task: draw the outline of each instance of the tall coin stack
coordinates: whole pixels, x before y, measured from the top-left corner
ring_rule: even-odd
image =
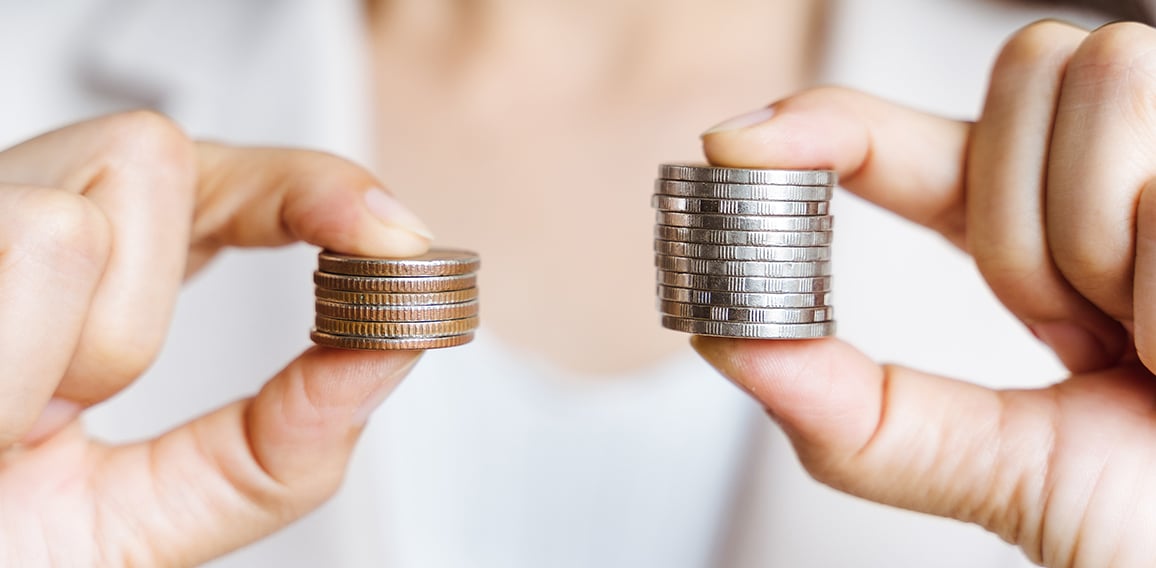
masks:
[[[652,203],[657,210],[655,237],[658,306],[663,327],[692,334],[743,338],[788,339],[818,338],[835,334],[835,324],[830,303],[832,217],[827,213],[837,174],[827,170],[781,170],[726,168],[679,164],[661,164]]]
[[[457,346],[471,341],[478,324],[478,293],[475,276],[481,262],[475,253],[460,250],[434,249],[422,256],[400,259],[386,259],[351,256],[324,251],[319,254],[319,269],[314,273],[316,318],[310,338],[317,344],[336,348],[378,350],[427,349]]]

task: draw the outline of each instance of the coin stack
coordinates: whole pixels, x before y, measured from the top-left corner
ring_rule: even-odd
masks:
[[[434,249],[421,256],[401,259],[366,258],[323,251],[319,254],[319,269],[314,273],[316,320],[310,338],[317,344],[330,347],[374,350],[426,349],[457,346],[471,341],[478,324],[478,293],[475,276],[481,262],[475,253],[460,250]]]
[[[692,334],[745,338],[796,339],[833,336],[835,324],[830,303],[831,275],[830,250],[832,218],[827,212],[837,177],[833,171],[723,168],[682,164],[661,164],[652,203],[657,210],[655,237],[658,306],[663,327]]]

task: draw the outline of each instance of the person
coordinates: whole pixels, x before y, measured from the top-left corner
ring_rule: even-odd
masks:
[[[740,485],[748,407],[722,385],[702,386],[703,366],[671,357],[672,335],[659,335],[638,290],[650,287],[648,250],[624,251],[621,242],[645,241],[649,223],[622,188],[643,187],[653,162],[690,151],[680,129],[748,99],[784,97],[804,85],[818,14],[795,3],[659,11],[615,2],[615,18],[501,9],[461,20],[421,3],[398,2],[370,11],[379,144],[378,168],[444,239],[477,245],[485,258],[488,337],[454,352],[430,353],[371,428],[369,479],[352,469],[354,494],[327,514],[359,520],[358,506],[386,511],[380,542],[344,524],[302,523],[293,536],[333,537],[334,546],[267,556],[280,564],[374,565],[383,554],[395,565],[693,565],[752,562],[715,549],[746,531],[727,497]],[[707,157],[719,164],[838,169],[849,191],[945,235],[973,256],[994,293],[1079,375],[1048,389],[999,392],[873,362],[840,340],[786,343],[696,339],[697,350],[777,418],[810,473],[840,489],[884,503],[973,522],[1004,537],[1045,565],[1147,565],[1153,560],[1142,533],[1151,526],[1144,487],[1147,425],[1147,270],[1146,57],[1153,30],[1136,24],[1088,30],[1048,21],[1014,33],[996,62],[983,112],[975,125],[935,117],[845,89],[808,90],[715,128],[703,138]],[[200,142],[157,114],[136,112],[80,121],[0,153],[3,264],[4,460],[0,474],[5,564],[195,565],[257,539],[307,512],[337,487],[359,429],[412,363],[414,354],[369,354],[310,349],[249,398],[146,442],[109,447],[89,440],[75,420],[81,409],[123,390],[153,358],[170,317],[178,283],[226,245],[269,247],[297,239],[351,253],[405,256],[426,247],[429,231],[367,171],[339,158],[301,150],[256,149]],[[79,49],[88,76],[56,75],[42,61],[7,63],[38,68],[1,108],[17,109],[7,137],[133,103],[152,102],[199,137],[321,144],[356,157],[358,114],[326,97],[340,85],[359,97],[357,52],[337,52],[316,66],[307,31],[358,13],[350,4],[285,3],[272,21],[310,23],[261,36],[241,26],[271,15],[238,3],[88,4],[7,7],[10,42],[42,16],[65,36],[97,8],[106,31]],[[97,432],[136,434],[181,422],[165,399],[200,405],[250,389],[232,376],[262,376],[262,365],[300,344],[308,292],[305,248],[291,261],[234,254],[212,269],[230,278],[196,280],[189,293],[206,307],[270,306],[252,322],[178,310],[172,343],[189,351],[89,417]],[[954,546],[940,538],[915,565],[1000,561],[1001,548]],[[284,120],[306,102],[337,107],[328,120]],[[724,31],[708,49],[685,42],[685,26]],[[91,95],[84,103],[38,99],[77,84]],[[809,538],[811,566],[822,563],[830,533]],[[748,73],[770,53],[781,55],[780,72]],[[994,368],[1017,368],[1008,351],[987,351]],[[889,550],[861,563],[896,565],[905,552]],[[840,292],[871,286],[850,267]],[[272,69],[265,78],[234,72],[233,64]],[[182,333],[181,318],[199,318],[196,338]],[[937,319],[934,307],[914,303],[921,318]],[[326,74],[299,76],[286,60]],[[616,375],[622,380],[593,383],[576,377]],[[278,98],[260,84],[277,77]],[[219,42],[194,42],[208,28]]]

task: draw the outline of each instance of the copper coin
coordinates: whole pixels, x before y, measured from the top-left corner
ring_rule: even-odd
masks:
[[[365,321],[420,322],[429,322],[459,319],[478,315],[478,304],[477,300],[453,304],[425,305],[354,305],[318,300],[315,303],[316,314],[337,319]]]
[[[444,292],[416,293],[390,293],[358,292],[338,290],[317,287],[314,292],[317,299],[336,303],[360,305],[385,306],[425,306],[460,303],[478,299],[478,288],[473,288]]]
[[[424,293],[455,291],[476,287],[476,274],[448,276],[424,277],[381,277],[341,275],[314,271],[314,283],[319,287],[331,289],[357,292]]]
[[[442,336],[460,334],[476,330],[480,319],[475,316],[460,319],[426,322],[369,322],[338,319],[317,315],[314,320],[318,331],[339,335],[371,337],[386,337],[401,338],[419,336]]]
[[[419,256],[403,258],[375,258],[346,255],[323,250],[318,256],[319,270],[326,273],[359,276],[406,277],[415,276],[448,276],[465,274],[478,271],[480,264],[480,259],[476,253],[464,250],[446,249],[432,249],[428,252]]]
[[[315,328],[310,333],[311,339],[318,345],[335,348],[363,350],[419,350],[452,347],[471,342],[475,334],[471,332],[455,335],[428,337],[383,338],[379,337],[360,337],[336,335],[320,331]]]

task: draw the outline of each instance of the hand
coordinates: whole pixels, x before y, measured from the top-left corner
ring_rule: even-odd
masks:
[[[999,299],[1046,343],[1074,374],[1065,381],[1041,390],[996,391],[896,366],[878,365],[840,340],[766,341],[694,338],[695,347],[722,372],[757,398],[788,434],[804,466],[816,478],[836,488],[883,503],[976,523],[1021,547],[1033,560],[1049,566],[1156,566],[1156,405],[1156,206],[1156,32],[1140,24],[1115,24],[1090,32],[1056,22],[1040,22],[1015,34],[997,59],[982,116],[974,125],[926,115],[847,90],[818,88],[773,104],[773,114],[736,119],[703,135],[706,153],[714,164],[731,166],[836,169],[845,188],[906,218],[936,230],[970,253]]]
[[[338,158],[313,152],[195,144],[169,122],[156,114],[136,112],[97,119],[52,132],[0,153],[0,566],[186,566],[200,563],[273,532],[323,502],[339,485],[350,451],[368,416],[417,359],[415,352],[379,353],[311,348],[271,379],[254,398],[233,403],[151,441],[112,447],[88,439],[77,419],[82,409],[121,391],[149,365],[161,344],[182,278],[205,263],[222,246],[275,246],[298,240],[352,254],[400,256],[422,253],[428,245],[411,215],[389,198],[366,171]]]

